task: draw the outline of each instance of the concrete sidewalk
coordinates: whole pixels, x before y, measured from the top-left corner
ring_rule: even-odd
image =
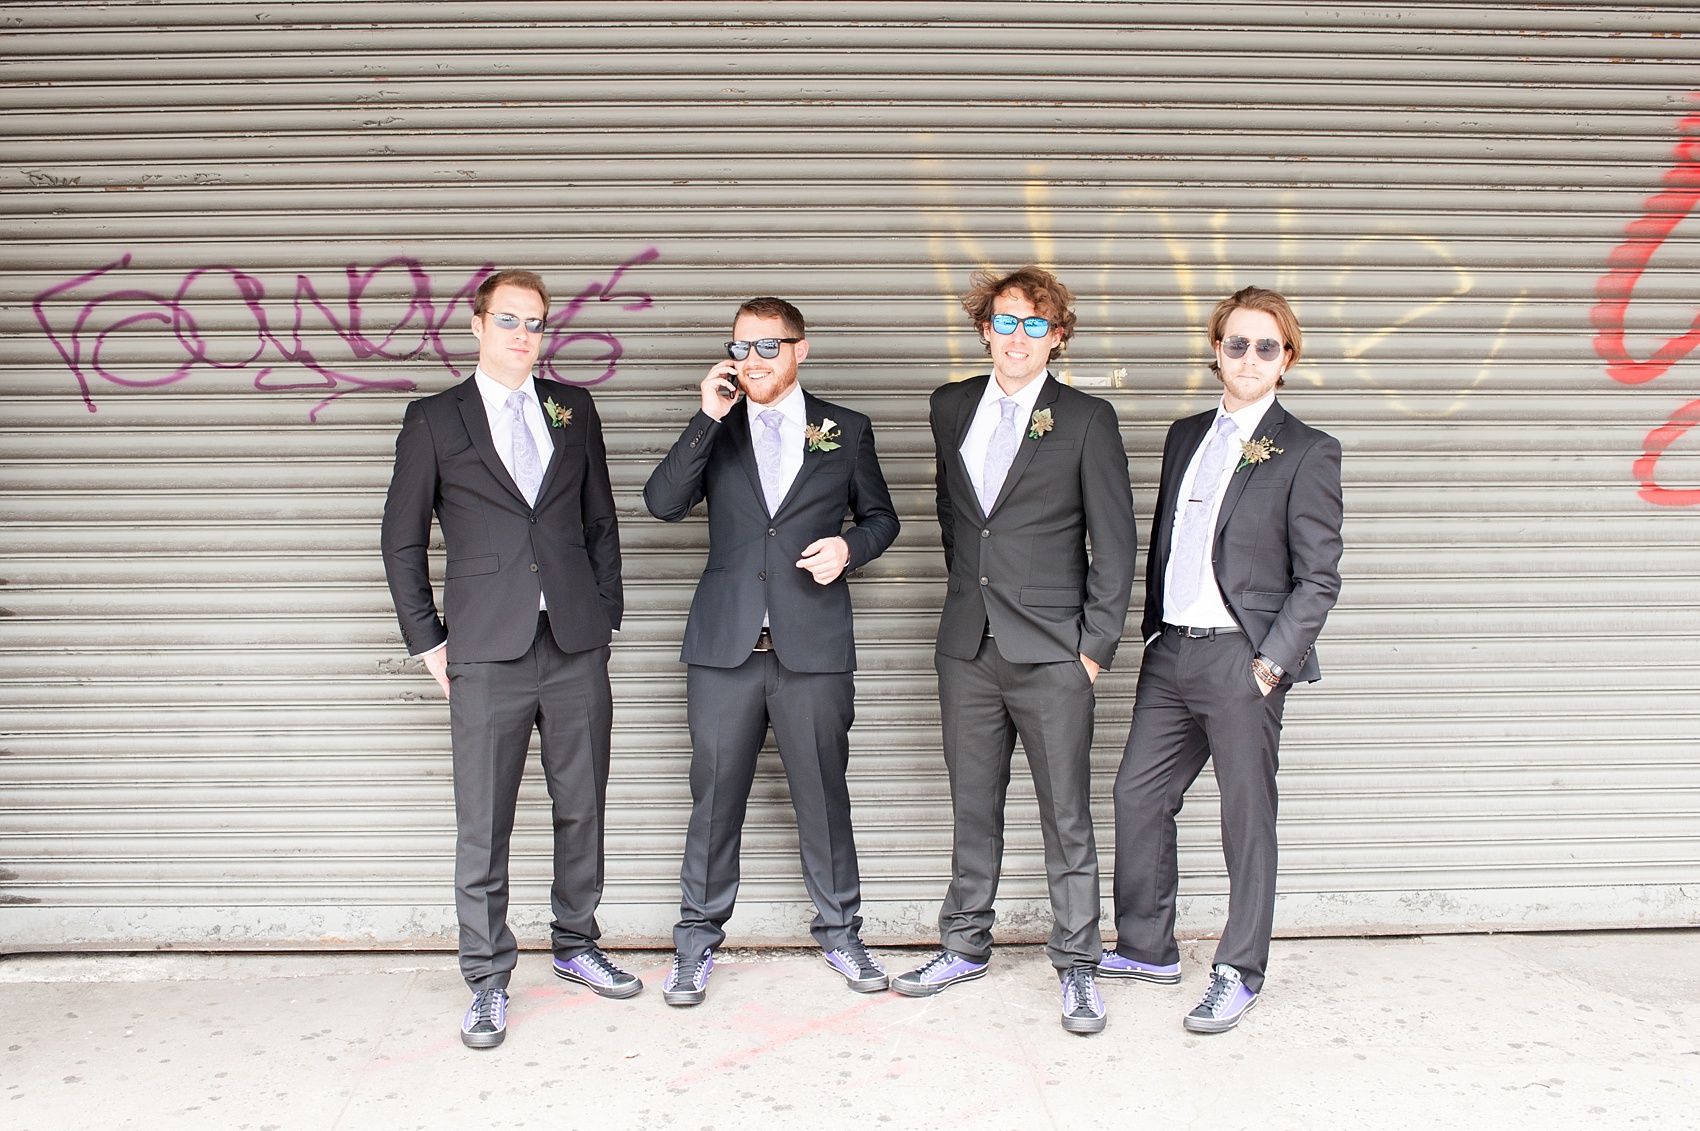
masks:
[[[0,1068],[0,1124],[15,1131],[388,1129],[855,1128],[1304,1128],[1697,1128],[1700,1115],[1700,931],[1644,932],[1351,940],[1277,940],[1266,994],[1236,1032],[1206,1038],[1185,1033],[1179,1021],[1203,991],[1213,942],[1184,944],[1181,987],[1104,982],[1110,1025],[1100,1036],[1070,1036],[1059,1027],[1056,981],[1039,947],[1001,948],[987,977],[927,1000],[850,993],[813,951],[722,953],[707,1003],[691,1010],[665,1007],[658,992],[668,954],[626,951],[616,957],[647,982],[640,997],[615,1003],[553,978],[546,954],[524,953],[515,978],[507,1042],[493,1052],[463,1049],[456,1026],[468,999],[450,955],[26,956],[0,960],[0,999],[7,1022]],[[926,951],[879,951],[893,973],[919,963]]]

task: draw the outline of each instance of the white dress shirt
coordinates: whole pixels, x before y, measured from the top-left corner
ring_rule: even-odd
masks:
[[[512,452],[513,430],[512,421],[506,407],[508,398],[513,391],[477,369],[474,374],[474,380],[484,406],[495,449],[504,467],[517,483]],[[549,432],[550,427],[538,397],[533,378],[528,378],[518,391],[526,398],[522,412],[537,449],[545,477],[554,452],[554,444]],[[427,655],[447,646],[447,641],[418,655]],[[546,602],[540,592],[538,611],[546,610]]]
[[[778,410],[784,417],[780,425],[781,444],[780,448],[779,499],[772,500],[769,508],[771,514],[788,493],[803,464],[805,446],[806,406],[801,385],[794,385],[790,392],[773,404],[761,405],[751,401],[748,405],[748,417],[752,446],[759,450],[759,443],[767,427],[759,418],[763,411]]]
[[[1013,394],[1004,394],[995,374],[988,378],[984,392],[959,450],[978,499],[985,497],[983,478],[986,454],[994,431],[1003,417],[999,402],[1007,395],[1017,402],[1016,420],[1018,445],[1032,426],[1031,419],[1038,396],[1049,374],[1047,369]]]
[[[1223,470],[1210,506],[1208,524],[1212,546],[1221,504],[1242,457],[1241,441],[1253,439],[1262,420],[1276,396],[1272,390],[1267,396],[1230,414],[1219,402],[1217,413],[1190,461],[1177,494],[1164,581],[1163,621],[1170,624],[1203,628],[1229,628],[1238,626],[1225,604],[1216,581],[1211,552],[1202,556],[1198,596],[1186,606],[1177,606],[1170,595],[1175,591],[1173,581],[1181,514],[1192,495],[1192,486],[1198,474],[1202,455],[1219,420],[1225,415],[1233,420],[1236,429],[1225,446]]]

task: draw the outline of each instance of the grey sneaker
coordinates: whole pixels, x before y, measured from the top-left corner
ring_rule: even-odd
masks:
[[[978,963],[945,948],[919,968],[898,976],[891,983],[891,988],[901,995],[915,997],[934,995],[957,983],[982,977],[986,973],[989,963]]]
[[[706,999],[706,988],[713,966],[712,949],[706,949],[701,955],[694,958],[676,950],[671,969],[663,984],[663,999],[666,1004],[677,1006],[689,1006],[699,1004]]]
[[[492,1048],[501,1044],[505,1037],[505,1016],[508,994],[502,988],[492,988],[475,992],[471,1005],[465,1015],[461,1029],[461,1039],[468,1048]]]
[[[1258,995],[1246,988],[1237,969],[1224,963],[1214,967],[1210,984],[1199,1004],[1183,1019],[1184,1027],[1189,1031],[1200,1033],[1221,1033],[1233,1029],[1245,1013],[1255,1005]]]
[[[885,991],[889,985],[889,979],[885,970],[869,953],[863,942],[859,939],[852,939],[843,946],[824,953],[826,963],[845,978],[851,990],[861,993]]]
[[[1096,986],[1094,966],[1077,965],[1061,972],[1062,1002],[1061,1022],[1064,1029],[1070,1033],[1089,1034],[1102,1031],[1106,1024],[1106,1007]]]
[[[641,992],[643,984],[639,978],[616,967],[598,947],[593,947],[568,959],[555,958],[553,964],[554,973],[559,978],[587,986],[600,996],[617,999],[629,998]]]

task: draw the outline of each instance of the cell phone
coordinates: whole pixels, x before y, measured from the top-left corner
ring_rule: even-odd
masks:
[[[718,386],[719,395],[724,399],[730,401],[736,399],[741,389],[736,373],[726,373],[721,375],[721,380],[725,383]]]

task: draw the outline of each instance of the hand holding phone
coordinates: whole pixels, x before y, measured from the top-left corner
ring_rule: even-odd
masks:
[[[737,375],[737,364],[730,360],[722,360],[712,367],[701,384],[702,411],[715,420],[721,420],[742,395]]]

